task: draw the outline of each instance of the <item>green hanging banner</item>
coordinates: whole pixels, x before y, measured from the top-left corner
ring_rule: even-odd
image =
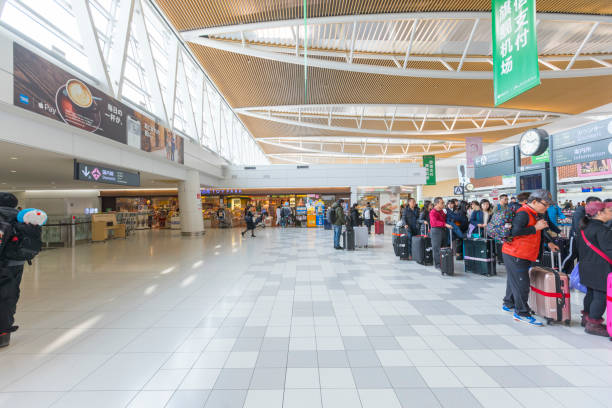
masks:
[[[494,99],[495,107],[540,84],[536,28],[536,13],[535,0],[492,0],[492,14],[494,90]]]
[[[423,166],[426,172],[426,185],[436,185],[436,176],[435,159],[435,155],[423,155]]]

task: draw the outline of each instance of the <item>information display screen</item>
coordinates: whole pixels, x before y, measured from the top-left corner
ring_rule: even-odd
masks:
[[[519,176],[520,180],[520,191],[529,191],[541,189],[543,188],[543,173],[537,173],[539,174],[534,174]]]

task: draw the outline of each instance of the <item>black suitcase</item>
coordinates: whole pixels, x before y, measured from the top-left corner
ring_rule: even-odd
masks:
[[[440,249],[441,264],[440,262],[441,268],[441,274],[445,275],[454,276],[454,258],[453,251],[451,247],[444,247]]]
[[[425,265],[433,265],[433,257],[430,237],[421,235],[418,236],[413,236],[411,241],[412,251],[412,256],[415,261],[420,264]]]
[[[400,256],[400,254],[401,250],[399,245],[400,245],[399,241],[401,237],[406,235],[405,229],[402,227],[395,227],[393,228],[392,237],[392,242],[394,250],[395,256]]]
[[[355,234],[353,229],[349,229],[345,231],[344,231],[342,235],[343,237],[343,245],[344,249],[350,251],[354,251],[355,249]]]
[[[490,276],[496,274],[495,241],[491,239],[481,238],[469,238],[464,240],[463,246],[464,248],[464,262],[465,272],[469,272],[477,274]]]
[[[398,240],[398,246],[399,256],[401,260],[408,260],[410,259],[411,251],[411,237],[407,234],[403,234],[405,235],[400,236]]]

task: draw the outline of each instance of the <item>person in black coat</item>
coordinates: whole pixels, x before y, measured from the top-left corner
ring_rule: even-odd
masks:
[[[371,206],[370,202],[367,202],[366,206],[363,211],[363,218],[369,234],[371,233],[371,226],[374,224],[375,218],[378,218],[374,210]]]
[[[402,216],[406,230],[410,233],[411,236],[418,235],[419,231],[418,225],[419,211],[418,207],[416,206],[416,202],[414,198],[410,198],[408,201],[408,204],[404,209]]]
[[[608,274],[612,271],[612,231],[605,224],[612,219],[612,203],[594,202],[586,205],[585,211],[586,215],[580,223],[577,235],[579,258],[579,267],[580,281],[587,289],[587,293],[584,299],[583,321],[586,333],[607,337],[609,336],[602,318],[606,308],[606,295]]]
[[[245,233],[249,231],[250,229],[251,233],[251,237],[255,237],[254,233],[255,227],[255,223],[254,216],[252,212],[252,206],[248,205],[245,212],[245,217],[246,227],[245,231],[241,232],[241,234],[244,238]]]
[[[362,225],[362,222],[359,211],[357,207],[357,203],[354,203],[352,207],[350,212],[350,216],[351,224],[353,227],[357,227]]]
[[[574,267],[575,260],[579,260],[579,254],[577,242],[577,233],[579,233],[579,228],[580,222],[585,216],[585,207],[581,205],[577,205],[572,216],[572,225],[570,231],[569,253],[566,258],[562,262],[562,269],[566,274],[570,274]],[[595,202],[600,202],[601,200],[597,197],[591,196],[587,198],[586,203]]]
[[[423,208],[419,215],[418,222],[420,230],[421,235],[425,235],[429,229],[429,214],[433,207],[433,203],[429,200],[425,200]]]

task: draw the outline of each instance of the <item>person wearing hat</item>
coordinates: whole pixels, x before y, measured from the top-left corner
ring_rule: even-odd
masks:
[[[582,313],[582,324],[585,328],[585,332],[589,334],[610,337],[602,318],[606,308],[606,295],[608,273],[612,272],[612,230],[605,225],[612,219],[612,202],[591,201],[585,206],[585,214],[580,223],[577,237],[578,245],[580,282],[588,289],[584,301],[584,309]]]
[[[507,283],[506,294],[503,300],[503,311],[512,312],[514,320],[536,326],[542,326],[542,323],[535,319],[528,304],[528,300],[530,289],[529,269],[538,258],[543,236],[542,231],[548,228],[548,223],[543,219],[543,215],[549,206],[554,203],[550,192],[543,190],[535,190],[529,197],[526,203],[519,208],[512,222],[512,240],[505,243],[502,248],[503,259],[507,272]],[[554,252],[560,250],[554,243],[548,242],[549,249]],[[548,240],[546,234],[544,239]]]
[[[20,294],[19,288],[24,268],[25,261],[18,261],[6,259],[0,253],[0,347],[5,347],[9,345],[11,332],[17,331],[18,326],[14,326],[14,316],[16,312],[16,307]],[[6,223],[12,224],[16,222],[18,211],[16,208],[18,203],[17,199],[12,193],[0,192],[0,221]]]

